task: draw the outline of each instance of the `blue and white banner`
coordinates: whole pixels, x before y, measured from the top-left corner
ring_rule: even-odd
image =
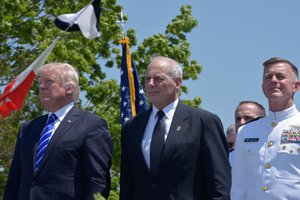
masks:
[[[93,39],[100,36],[99,23],[100,25],[100,11],[101,13],[100,4],[100,0],[92,0],[94,1],[76,13],[70,14],[64,14],[60,15],[56,18],[54,22],[57,27],[62,30],[65,31],[71,32],[72,31],[81,31],[84,36],[89,39]]]

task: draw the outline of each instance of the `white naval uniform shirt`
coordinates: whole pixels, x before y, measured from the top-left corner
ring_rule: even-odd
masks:
[[[235,157],[234,166],[232,170],[232,179],[231,200],[300,200],[300,114],[294,104],[293,106],[283,111],[274,113],[270,111],[268,116],[252,122],[241,127],[238,132],[235,147]]]

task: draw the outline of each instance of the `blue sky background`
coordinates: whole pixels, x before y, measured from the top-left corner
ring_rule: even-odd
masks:
[[[186,34],[191,45],[192,59],[196,60],[203,66],[203,70],[199,75],[197,80],[189,80],[182,83],[189,88],[189,93],[180,97],[183,99],[192,99],[199,95],[202,99],[201,107],[218,115],[222,121],[225,129],[232,123],[234,123],[234,111],[239,102],[245,100],[251,100],[259,102],[268,110],[268,106],[267,101],[262,92],[261,88],[263,67],[261,63],[270,58],[276,56],[288,59],[300,69],[300,0],[211,0],[207,1],[199,0],[117,0],[118,4],[123,6],[123,12],[128,15],[129,19],[125,26],[125,31],[130,28],[136,30],[139,45],[145,38],[158,33],[164,33],[166,27],[176,15],[180,14],[180,9],[182,5],[192,5],[192,16],[197,19],[198,25],[191,33]],[[114,68],[112,69],[106,69],[107,78],[111,78],[120,79],[120,74],[118,69]],[[295,103],[300,108],[300,91],[295,95]]]
[[[295,64],[299,69],[300,63],[299,51],[300,37],[300,0],[230,0],[226,1],[214,0],[205,1],[199,0],[153,0],[149,1],[133,0],[118,0],[119,5],[123,5],[124,11],[129,17],[129,21],[125,25],[125,29],[132,28],[136,30],[139,45],[146,37],[159,33],[164,33],[166,27],[176,15],[180,14],[180,7],[183,5],[192,5],[192,14],[198,21],[198,25],[192,32],[188,34],[188,39],[191,44],[192,59],[196,59],[203,67],[203,71],[199,75],[197,81],[184,81],[184,83],[189,89],[189,94],[181,97],[189,100],[199,95],[202,99],[201,107],[218,115],[222,121],[225,129],[234,121],[234,111],[238,103],[243,100],[253,100],[259,102],[268,110],[267,101],[263,95],[261,88],[262,78],[262,63],[271,57],[276,56],[282,57],[288,59]],[[299,94],[295,95],[296,105],[300,106],[300,101]]]

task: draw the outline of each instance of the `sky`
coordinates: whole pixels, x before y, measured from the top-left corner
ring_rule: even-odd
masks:
[[[187,86],[189,90],[188,95],[182,95],[181,99],[192,99],[197,96],[202,98],[201,108],[217,114],[220,118],[225,129],[234,122],[234,111],[239,102],[245,100],[251,100],[259,102],[265,107],[268,113],[268,103],[261,90],[263,68],[262,63],[272,57],[281,57],[289,60],[300,69],[300,56],[299,52],[300,44],[300,0],[226,0],[228,1],[214,0],[205,1],[199,0],[153,0],[149,1],[137,0],[118,0],[117,3],[123,6],[123,12],[128,15],[128,21],[125,25],[125,30],[135,28],[139,45],[145,38],[158,33],[164,33],[166,27],[176,15],[180,14],[180,9],[182,5],[192,5],[192,16],[197,19],[198,23],[197,27],[187,34],[187,38],[191,45],[192,59],[196,60],[202,65],[203,69],[199,75],[197,80],[186,80],[182,83]],[[300,109],[300,92],[295,95],[295,103]]]

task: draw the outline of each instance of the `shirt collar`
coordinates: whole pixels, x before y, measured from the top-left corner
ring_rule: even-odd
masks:
[[[282,111],[274,112],[273,112],[269,110],[269,118],[273,119],[271,120],[275,120],[279,121],[290,117],[294,115],[299,113],[299,112],[296,107],[294,103],[292,106]]]
[[[68,104],[57,111],[55,112],[54,113],[58,118],[61,122],[67,114],[75,104],[76,103],[72,102]],[[52,114],[52,113],[49,113],[48,116]]]
[[[171,103],[162,110],[165,114],[167,118],[168,119],[172,119],[176,108],[179,102],[179,101],[178,97],[174,102]],[[156,115],[156,113],[160,110],[153,105],[152,113],[153,113],[155,117]]]

